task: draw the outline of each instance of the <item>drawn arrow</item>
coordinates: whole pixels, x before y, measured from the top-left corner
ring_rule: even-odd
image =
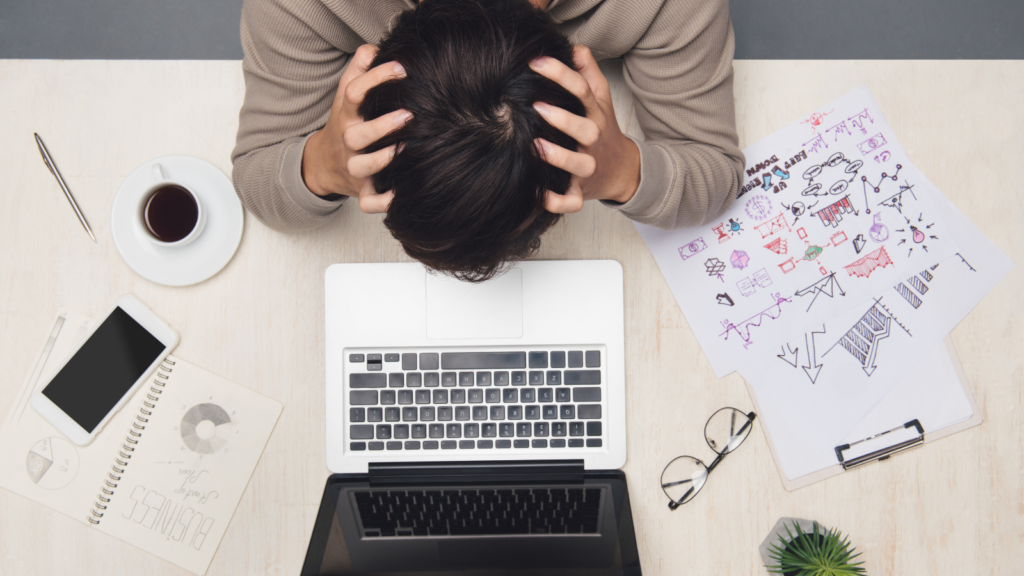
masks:
[[[824,334],[825,329],[824,324],[821,331],[812,331],[805,335],[805,340],[809,365],[805,366],[801,366],[812,383],[815,384],[823,364],[818,364],[816,360],[814,335],[819,333]]]
[[[718,279],[724,283],[724,278],[722,274],[723,273],[718,273],[717,276]]]
[[[795,350],[790,349],[788,355],[786,350],[789,348],[788,344],[782,347],[782,354],[777,355],[777,357],[785,361],[789,364],[795,368],[798,366],[798,357],[799,347]]]

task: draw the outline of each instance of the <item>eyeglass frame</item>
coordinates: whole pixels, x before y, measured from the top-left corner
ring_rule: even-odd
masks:
[[[727,452],[720,452],[713,446],[708,438],[707,428],[713,418],[720,412],[724,410],[732,410],[743,415],[742,411],[736,408],[727,406],[715,411],[708,419],[705,424],[704,431],[705,439],[709,446],[717,455],[715,459],[710,465],[706,465],[698,458],[687,455],[681,455],[674,458],[665,466],[661,475],[661,486],[664,492],[670,501],[668,505],[670,510],[674,511],[681,506],[696,497],[696,493],[690,500],[683,502],[689,494],[689,491],[677,501],[667,494],[666,488],[686,482],[691,480],[683,480],[666,485],[664,482],[664,474],[673,463],[681,458],[690,458],[702,465],[707,469],[707,475],[708,477],[715,467],[729,454],[735,451],[739,444],[734,449]],[[740,434],[748,426],[752,425],[757,416],[755,412],[746,413],[747,421],[740,429]],[[745,441],[749,433],[742,439]]]

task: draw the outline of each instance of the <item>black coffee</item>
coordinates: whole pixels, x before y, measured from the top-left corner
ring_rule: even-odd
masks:
[[[198,220],[199,208],[195,199],[189,191],[179,185],[169,184],[157,189],[150,195],[145,204],[144,211],[144,220],[147,230],[157,239],[164,242],[176,242],[186,237],[195,227]]]

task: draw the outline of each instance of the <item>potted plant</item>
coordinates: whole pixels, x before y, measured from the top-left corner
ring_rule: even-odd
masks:
[[[816,522],[786,518],[782,518],[761,545],[761,555],[769,572],[786,576],[845,576],[862,575],[866,573],[862,566],[863,562],[853,562],[859,555],[837,529],[825,529]]]

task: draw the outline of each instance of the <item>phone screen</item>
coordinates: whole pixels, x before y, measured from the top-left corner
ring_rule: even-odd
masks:
[[[119,307],[112,312],[41,392],[90,434],[109,412],[165,349],[165,345]]]

